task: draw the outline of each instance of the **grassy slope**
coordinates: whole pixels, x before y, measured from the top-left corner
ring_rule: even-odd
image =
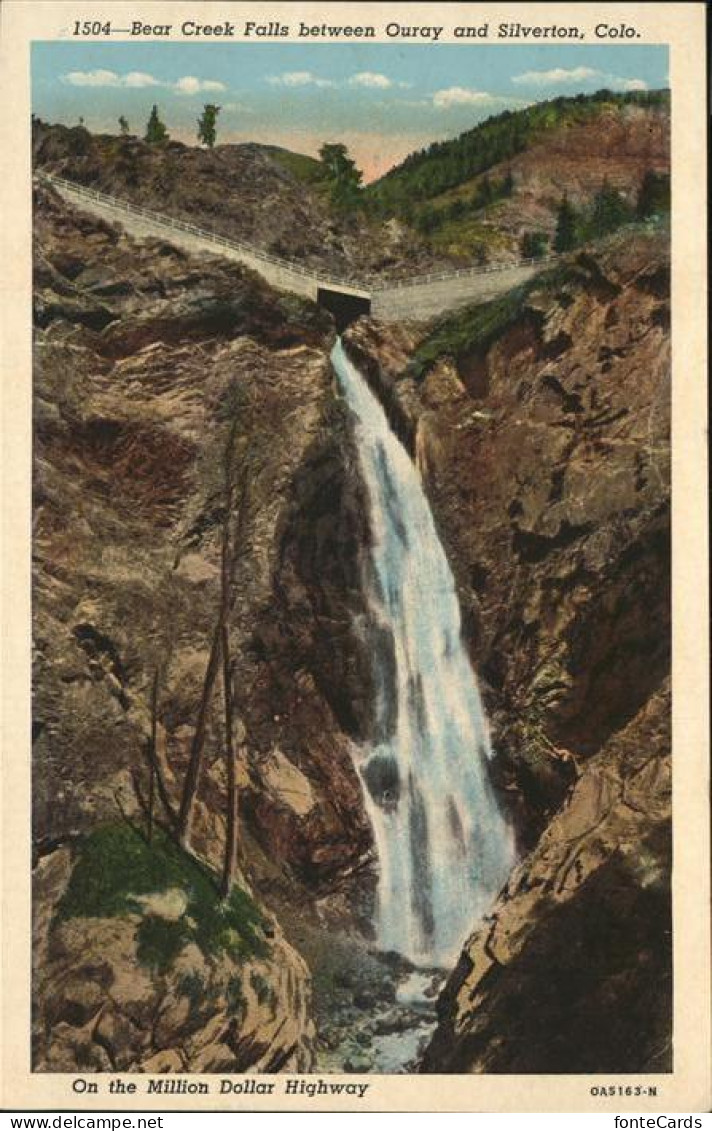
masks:
[[[276,146],[262,146],[263,150],[277,163],[287,170],[297,179],[306,184],[316,184],[323,180],[323,170],[320,162],[315,158]]]
[[[185,911],[169,918],[149,913],[142,918],[138,931],[138,955],[141,962],[160,971],[168,969],[179,952],[189,942],[194,941],[205,954],[226,951],[237,957],[266,953],[263,916],[247,892],[236,886],[227,900],[220,901],[215,879],[204,865],[181,849],[161,829],[156,829],[151,845],[127,822],[98,826],[81,842],[69,885],[58,909],[57,921],[78,917],[100,918],[142,913],[142,896],[154,896],[172,892],[184,900]]]
[[[590,96],[563,97],[535,104],[518,111],[506,111],[490,118],[451,141],[434,143],[426,149],[411,155],[400,165],[366,188],[367,197],[387,213],[398,215],[415,202],[452,200],[451,190],[466,185],[481,174],[527,148],[548,132],[563,126],[585,122],[612,107],[629,105],[656,106],[668,104],[669,91],[615,93],[610,91],[600,91]]]
[[[451,141],[433,144],[427,149],[413,154],[366,190],[366,198],[377,212],[415,223],[426,235],[427,241],[434,252],[456,257],[494,259],[503,250],[516,251],[517,247],[498,221],[500,210],[512,212],[506,195],[496,194],[494,199],[478,203],[477,196],[487,179],[495,189],[508,172],[509,162],[557,131],[591,122],[601,115],[629,106],[651,107],[666,106],[670,97],[667,91],[617,93],[602,91],[590,96],[580,95],[536,104],[516,112],[505,112],[489,119]],[[436,220],[425,228],[422,224],[426,212]]]

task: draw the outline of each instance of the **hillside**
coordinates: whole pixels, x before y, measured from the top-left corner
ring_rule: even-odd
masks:
[[[500,259],[519,255],[521,240],[526,232],[540,232],[550,241],[556,224],[556,210],[564,194],[578,208],[587,208],[605,182],[619,192],[632,213],[635,209],[646,173],[669,174],[669,91],[620,94],[603,91],[591,96],[582,95],[540,103],[516,112],[505,111],[450,141],[436,143],[412,156],[367,189],[367,197],[378,214],[403,218],[427,236],[435,253]]]
[[[491,913],[468,941],[439,1004],[440,1025],[423,1064],[428,1072],[581,1072],[667,1070],[670,1063],[670,793],[669,670],[670,578],[668,249],[665,231],[621,232],[501,300],[444,317],[436,326],[387,328],[362,320],[348,331],[349,348],[371,372],[374,385],[406,419],[458,584],[465,631],[479,673],[498,757],[497,774],[517,832],[521,858]]]
[[[308,157],[279,148],[254,144],[220,145],[208,150],[174,141],[151,145],[136,137],[92,134],[82,126],[49,125],[37,119],[33,121],[33,166],[209,229],[234,239],[247,241],[266,251],[334,275],[396,274],[428,269],[436,262],[421,238],[367,216],[363,210],[346,212],[332,208],[318,176],[319,163]]]
[[[173,141],[150,145],[134,136],[95,135],[83,128],[33,122],[33,159],[36,167],[254,245],[272,253],[335,276],[388,278],[400,277],[474,262],[507,262],[552,249],[561,197],[566,196],[586,228],[602,189],[615,193],[621,222],[637,218],[645,178],[655,174],[662,185],[661,197],[669,192],[669,96],[663,91],[616,95],[604,90],[595,95],[562,98],[496,116],[455,138],[411,155],[406,161],[363,191],[360,207],[334,207],[320,162],[305,155],[263,144],[219,145],[211,151]],[[587,229],[586,238],[600,234]]]
[[[506,294],[420,322],[359,318],[342,338],[419,470],[428,522],[410,520],[386,445],[378,447],[382,510],[362,463],[365,432],[334,367],[335,327],[328,312],[217,256],[190,253],[159,237],[136,239],[38,181],[34,198],[34,414],[33,633],[34,1065],[37,1071],[274,1072],[284,1071],[581,1072],[664,1070],[670,1065],[669,626],[669,235],[664,220],[621,228],[570,253]],[[516,842],[518,863],[483,925],[473,914],[456,968],[416,967],[405,933],[385,946],[376,913],[386,861],[368,797],[389,817],[418,793],[392,756],[369,779],[363,757],[391,750],[399,719],[399,575],[376,576],[372,553],[387,520],[400,563],[425,528],[447,565],[458,600],[456,628],[444,635],[439,597],[432,600],[432,626],[406,639],[439,662],[466,648],[478,678],[494,748],[487,779]],[[34,123],[36,165],[294,256],[319,268],[404,272],[437,259],[397,221],[332,211],[308,157],[258,145],[196,149]],[[493,234],[488,253],[512,258],[522,223],[550,232],[562,188],[583,212],[605,165],[610,181],[633,196],[646,172],[667,169],[667,109],[625,100],[576,103],[575,119],[530,132],[518,152],[420,203],[447,206],[485,177],[508,188],[473,220]],[[412,671],[406,701],[425,748],[447,711],[431,710]],[[425,891],[431,872],[423,792],[411,826]],[[188,840],[180,839],[180,813],[196,748],[201,761]],[[464,824],[453,801],[445,821],[465,855]],[[233,833],[232,885],[226,898],[221,882]],[[394,614],[373,609],[379,593],[393,601]],[[436,908],[432,933],[449,918]]]

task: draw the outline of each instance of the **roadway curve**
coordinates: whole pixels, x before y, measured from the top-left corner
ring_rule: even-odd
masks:
[[[296,263],[274,257],[248,244],[232,240],[185,222],[166,216],[48,174],[40,174],[65,200],[109,222],[121,225],[127,233],[139,239],[160,238],[193,253],[208,253],[239,262],[257,272],[275,288],[292,292],[315,301],[319,301],[319,292],[326,290],[370,303],[371,315],[383,321],[426,320],[462,305],[495,298],[530,278],[554,257],[502,266],[466,269],[447,273],[426,275],[374,285],[314,273]]]

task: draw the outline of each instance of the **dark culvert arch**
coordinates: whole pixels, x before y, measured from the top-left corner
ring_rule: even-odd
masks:
[[[369,296],[357,295],[331,288],[319,286],[317,290],[317,304],[332,313],[336,323],[337,331],[341,333],[354,321],[361,315],[370,313],[371,307],[371,300]]]

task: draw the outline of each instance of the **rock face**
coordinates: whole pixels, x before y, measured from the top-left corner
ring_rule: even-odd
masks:
[[[293,172],[293,160],[299,156],[264,147],[256,145],[220,145],[211,151],[173,141],[150,146],[135,136],[94,135],[82,127],[68,128],[35,120],[33,127],[33,160],[36,167],[110,194],[215,231],[231,239],[244,240],[275,255],[339,276],[372,273],[396,275],[427,268],[438,261],[414,233],[329,209],[326,187],[314,179],[319,163],[300,158],[312,167],[306,180]]]
[[[555,208],[564,193],[572,203],[582,207],[589,204],[593,195],[606,183],[618,190],[633,206],[647,172],[670,173],[670,114],[668,106],[644,107],[632,105],[604,111],[590,121],[553,131],[508,162],[492,168],[490,176],[512,174],[516,188],[512,197],[496,204],[488,213],[488,220],[500,234],[506,233],[519,237],[527,227],[553,235],[555,226]]]
[[[442,1002],[441,1025],[425,1062],[430,1071],[598,1071],[666,1064],[669,1056],[669,862],[666,760],[670,754],[664,684],[669,664],[669,363],[666,235],[651,233],[621,235],[485,309],[465,311],[424,334],[417,326],[389,335],[372,323],[351,331],[352,347],[372,357],[372,378],[397,399],[408,424],[460,590],[464,628],[482,682],[497,754],[494,775],[517,832],[523,861],[494,909],[492,921],[468,942]]]
[[[134,242],[40,188],[35,198],[36,284],[34,609],[35,1065],[45,1070],[223,1071],[309,1069],[315,1052],[309,972],[268,906],[295,938],[289,907],[326,930],[365,923],[373,888],[371,837],[351,756],[353,743],[377,740],[361,580],[371,531],[348,418],[336,392],[328,360],[334,327],[316,307],[274,292],[248,271],[210,257],[192,258],[159,241]],[[495,785],[517,833],[521,861],[488,918],[471,936],[439,1002],[439,1025],[423,1064],[427,1071],[549,1072],[666,1069],[670,1058],[669,757],[669,438],[667,233],[654,229],[622,233],[486,307],[461,311],[433,327],[357,324],[346,336],[422,472],[459,589],[465,636],[478,670],[493,733]],[[206,698],[204,755],[189,854],[169,835],[193,747],[220,607],[223,544],[229,520],[236,537],[228,626],[240,805],[238,875],[230,902],[216,899],[226,836],[225,723],[221,684]]]
[[[35,913],[41,928],[36,983],[39,1064],[50,1067],[159,1064],[169,1067],[305,1067],[310,1063],[309,976],[303,962],[271,921],[269,955],[243,957],[220,945],[196,955],[188,907],[178,917],[189,933],[166,970],[137,965],[154,1012],[167,1017],[159,1042],[112,990],[135,967],[144,920],[162,916],[134,900],[109,905],[109,914],[58,911],[42,877],[60,869],[71,892],[88,839],[123,822],[146,834],[150,783],[147,755],[153,729],[162,784],[152,806],[159,825],[178,809],[218,614],[228,449],[241,510],[229,628],[238,753],[240,890],[254,903],[284,889],[295,900],[345,900],[349,874],[362,874],[359,890],[368,892],[371,842],[349,746],[368,730],[368,704],[354,692],[365,666],[364,645],[352,635],[359,604],[358,559],[363,517],[336,558],[330,553],[356,512],[358,489],[328,361],[333,325],[316,307],[274,292],[252,274],[209,257],[194,260],[157,240],[138,244],[41,189],[35,200],[36,281],[34,615],[34,827],[37,868]],[[219,873],[225,840],[226,780],[223,694],[218,683],[207,711],[204,758],[192,838],[192,849],[212,877]],[[214,1001],[210,1024],[180,997],[186,978]],[[74,1008],[71,988],[80,979],[92,1001]],[[130,1023],[136,1028],[126,1040],[95,1034]],[[95,979],[87,955],[103,952],[107,959]],[[271,992],[249,990],[255,979]]]
[[[61,917],[62,901],[79,867],[65,848],[42,859],[35,883],[35,900],[39,906],[34,943],[36,999],[43,1004],[36,1012],[34,1031],[34,1069],[51,1072],[96,1071],[183,1072],[306,1071],[312,1066],[315,1030],[310,1011],[310,978],[305,962],[284,939],[275,922],[262,916],[251,939],[252,953],[230,953],[228,946],[212,953],[208,945],[177,936],[186,912],[187,896],[180,887],[137,899],[135,913]],[[172,929],[181,942],[172,956],[160,951]]]
[[[590,760],[565,803],[545,831],[532,854],[516,868],[487,922],[468,942],[439,1004],[441,1023],[423,1061],[424,1072],[564,1073],[670,1071],[672,1063],[671,1028],[670,803],[671,799],[669,689],[665,686]]]

